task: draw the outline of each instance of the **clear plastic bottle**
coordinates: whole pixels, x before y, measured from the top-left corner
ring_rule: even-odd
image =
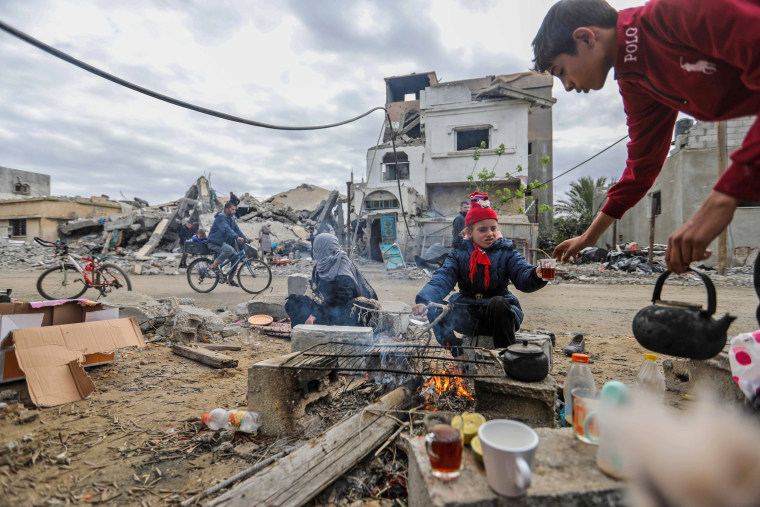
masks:
[[[646,391],[660,398],[664,396],[666,388],[664,376],[656,362],[657,358],[656,354],[644,354],[645,359],[638,372],[635,380],[635,384],[638,389],[642,391]]]
[[[229,420],[229,412],[221,407],[202,415],[202,422],[211,430],[229,429],[232,427]]]
[[[239,410],[234,410],[230,412],[229,421],[232,427],[239,431],[247,433],[253,433],[257,431],[260,426],[259,419],[259,415],[255,412]]]
[[[565,419],[568,425],[572,425],[573,421],[572,406],[572,399],[571,394],[572,390],[579,387],[588,389],[594,396],[596,392],[596,387],[593,375],[588,365],[589,355],[574,353],[572,356],[572,364],[565,380],[563,390],[565,402]]]
[[[222,408],[218,408],[202,415],[202,422],[208,426],[210,430],[232,429],[248,433],[253,433],[257,431],[260,426],[258,413],[241,410],[226,410]]]

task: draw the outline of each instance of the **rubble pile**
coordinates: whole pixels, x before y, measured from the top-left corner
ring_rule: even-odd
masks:
[[[631,273],[624,271],[618,271],[605,268],[605,263],[557,265],[557,278],[563,283],[592,284],[596,283],[608,285],[654,285],[661,273],[654,272],[648,273],[639,271]],[[752,268],[747,266],[728,268],[726,275],[718,275],[716,269],[706,266],[695,266],[703,269],[717,286],[753,287]],[[671,275],[667,281],[667,285],[699,286],[704,284],[700,278],[693,274],[688,274],[681,276]],[[643,262],[646,264],[646,257]]]
[[[100,301],[104,304],[119,308],[119,318],[136,318],[142,332],[152,341],[169,341],[186,344],[193,343],[235,341],[247,343],[253,333],[247,321],[234,312],[223,309],[212,310],[195,306],[195,301],[191,298],[177,298],[173,297],[156,299],[149,296],[133,292],[115,291]]]

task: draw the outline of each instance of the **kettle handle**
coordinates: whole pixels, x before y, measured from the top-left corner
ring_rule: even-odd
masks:
[[[715,287],[710,278],[706,274],[695,268],[691,267],[689,269],[701,278],[707,289],[707,309],[702,311],[707,317],[711,316],[716,312],[717,302]],[[653,304],[661,300],[661,292],[665,281],[672,271],[667,270],[661,274],[656,283],[652,299]]]

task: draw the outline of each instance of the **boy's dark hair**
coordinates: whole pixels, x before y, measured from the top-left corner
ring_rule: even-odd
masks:
[[[225,210],[228,209],[233,206],[237,206],[233,203],[234,202],[228,201],[226,203],[225,201],[224,208]]]
[[[577,51],[573,33],[577,28],[594,26],[602,28],[616,28],[618,12],[604,0],[561,0],[550,8],[532,44],[534,51],[534,70],[538,72],[545,72],[552,66],[552,62],[558,55],[563,54],[575,55]]]
[[[460,203],[460,207],[464,205],[468,205],[471,203],[468,201],[461,201]]]

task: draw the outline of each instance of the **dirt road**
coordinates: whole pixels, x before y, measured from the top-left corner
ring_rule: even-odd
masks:
[[[116,364],[89,370],[97,389],[87,400],[50,408],[31,408],[32,420],[18,425],[18,415],[0,411],[0,505],[101,502],[111,505],[154,505],[175,504],[251,466],[251,459],[272,455],[291,442],[273,437],[238,435],[227,437],[203,430],[197,418],[204,412],[217,407],[246,407],[247,369],[257,361],[291,352],[287,340],[256,336],[239,351],[227,353],[239,361],[237,369],[214,370],[172,354],[168,348],[160,344],[121,354]],[[636,311],[650,302],[652,285],[573,285],[559,283],[532,294],[517,293],[526,312],[524,329],[548,329],[558,334],[553,375],[562,381],[570,362],[560,351],[574,333],[585,333],[593,360],[592,369],[599,384],[613,377],[631,381],[645,352],[629,337],[631,320]],[[233,308],[249,298],[241,290],[224,286],[207,295],[192,292],[183,276],[133,276],[134,290],[156,297],[170,296],[195,298],[197,306]],[[758,302],[751,288],[718,287],[718,310],[739,316],[730,331],[734,333],[757,329],[754,312]],[[398,300],[413,303],[414,296],[426,280],[389,279],[384,273],[370,268],[364,270],[382,300]],[[14,297],[37,301],[35,282],[39,272],[0,273],[0,286],[13,288]],[[668,287],[668,299],[704,302],[702,287]],[[285,294],[286,277],[275,277],[272,294]],[[23,383],[0,385],[0,389],[25,390]]]

